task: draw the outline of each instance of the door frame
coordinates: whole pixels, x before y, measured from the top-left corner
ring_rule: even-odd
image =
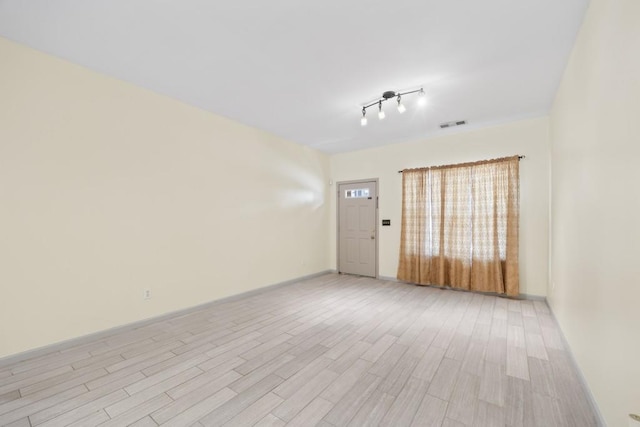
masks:
[[[336,181],[336,190],[335,194],[336,198],[336,269],[337,273],[341,274],[340,271],[340,184],[354,184],[375,182],[376,186],[375,203],[375,279],[379,278],[379,197],[379,178],[372,178],[370,179],[364,179],[341,181]]]

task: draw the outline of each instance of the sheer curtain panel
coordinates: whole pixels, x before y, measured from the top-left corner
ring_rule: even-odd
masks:
[[[493,292],[515,296],[519,294],[518,245],[519,198],[519,157],[515,156],[506,158],[454,165],[403,170],[403,194],[400,257],[397,278],[401,280],[418,284],[430,284],[484,292]]]

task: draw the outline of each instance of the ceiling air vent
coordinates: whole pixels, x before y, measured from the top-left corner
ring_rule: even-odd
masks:
[[[441,122],[440,126],[442,129],[452,127],[463,125],[467,124],[466,123],[465,119],[461,121],[454,121],[442,123]]]

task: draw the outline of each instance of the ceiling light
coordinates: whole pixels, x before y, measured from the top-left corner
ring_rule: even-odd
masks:
[[[366,126],[367,122],[366,115],[366,110],[370,107],[377,105],[378,107],[378,117],[380,120],[384,119],[386,115],[382,108],[382,103],[392,98],[396,98],[398,103],[397,108],[400,113],[404,113],[406,110],[406,106],[402,102],[402,96],[415,93],[420,93],[419,105],[423,105],[422,101],[426,101],[425,97],[423,88],[403,92],[387,91],[383,93],[381,97],[370,103],[362,106],[362,111],[361,126]]]
[[[423,89],[420,89],[419,94],[418,101],[418,105],[421,106],[425,106],[427,102],[427,100]]]
[[[406,107],[401,103],[401,97],[402,96],[398,95],[397,100],[398,104],[397,108],[400,113],[404,113],[406,111]]]

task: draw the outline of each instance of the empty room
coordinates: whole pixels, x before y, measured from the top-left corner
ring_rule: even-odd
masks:
[[[640,31],[640,0],[417,1],[271,2],[0,0],[0,426],[237,426],[640,427],[640,264],[636,259],[640,239]]]

